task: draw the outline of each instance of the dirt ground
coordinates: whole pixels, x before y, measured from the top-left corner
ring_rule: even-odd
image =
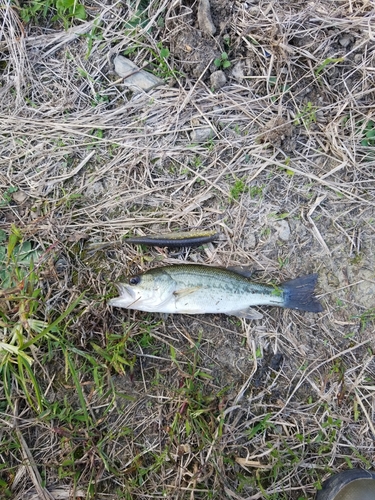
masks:
[[[24,499],[57,498],[117,499],[156,498],[191,499],[310,499],[330,474],[350,467],[374,468],[375,364],[374,360],[375,276],[375,79],[374,4],[371,0],[261,1],[209,1],[210,16],[204,2],[155,0],[85,2],[86,20],[70,19],[68,30],[48,12],[25,23],[21,11],[33,2],[1,2],[0,55],[0,227],[4,253],[0,277],[5,290],[10,235],[20,231],[18,242],[30,242],[36,254],[36,306],[3,292],[0,325],[0,491],[4,498]],[[116,295],[114,284],[128,274],[184,261],[221,266],[247,265],[255,270],[254,281],[279,283],[315,271],[319,276],[317,292],[325,311],[319,314],[262,307],[263,319],[251,321],[222,315],[169,316],[110,308],[107,300]],[[160,249],[126,244],[126,236],[199,228],[218,230],[221,240],[193,249]],[[148,91],[138,91],[115,73],[113,59],[120,54],[165,82]],[[16,341],[31,358],[25,382],[13,357],[9,369],[5,361]],[[31,318],[50,324],[63,315],[62,320],[32,344]],[[24,336],[15,334],[10,325],[21,325]]]

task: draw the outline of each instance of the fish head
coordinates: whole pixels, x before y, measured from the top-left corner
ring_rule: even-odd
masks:
[[[122,283],[116,284],[119,292],[119,297],[114,298],[109,301],[109,305],[117,307],[132,309],[151,312],[157,312],[161,304],[170,296],[173,291],[170,288],[169,284],[160,279],[149,272],[146,273],[132,276],[128,278]]]

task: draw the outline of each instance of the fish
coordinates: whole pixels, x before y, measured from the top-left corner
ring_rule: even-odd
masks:
[[[145,272],[131,276],[123,282],[117,284],[119,296],[110,300],[109,305],[117,307],[149,312],[187,314],[193,314],[222,313],[248,319],[260,319],[264,316],[251,306],[264,305],[317,313],[322,311],[323,307],[314,295],[318,274],[311,274],[287,281],[277,286],[260,284],[252,281],[248,276],[247,272],[242,273],[238,270],[194,264],[178,264],[153,268]]]
[[[215,231],[192,231],[188,232],[174,232],[127,238],[123,241],[127,243],[136,244],[143,244],[148,246],[165,247],[173,248],[180,247],[188,247],[199,246],[206,243],[212,242],[219,239],[220,234]]]

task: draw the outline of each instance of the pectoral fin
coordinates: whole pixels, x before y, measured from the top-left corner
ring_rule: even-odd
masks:
[[[195,292],[199,290],[200,290],[201,287],[199,286],[197,287],[193,287],[185,288],[178,290],[174,291],[173,294],[174,295],[176,296],[176,299],[179,299],[194,293]]]
[[[250,319],[254,320],[255,319],[259,319],[263,318],[263,314],[262,314],[256,310],[250,307],[245,309],[231,312],[227,312],[226,314],[236,316],[240,318]]]

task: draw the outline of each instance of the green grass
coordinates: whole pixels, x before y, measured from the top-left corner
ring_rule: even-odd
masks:
[[[216,58],[214,61],[214,65],[219,69],[226,69],[230,67],[231,66],[231,62],[229,61],[227,52],[222,52],[219,58]]]
[[[342,57],[338,58],[326,58],[322,63],[318,65],[314,72],[316,77],[319,78],[319,77],[328,66],[337,64],[343,62],[345,59]]]
[[[358,132],[360,136],[361,134],[362,139],[361,140],[361,145],[365,147],[371,147],[375,146],[375,124],[373,120],[369,120],[365,122],[363,121],[362,121],[358,123]]]
[[[45,19],[52,14],[52,21],[57,21],[62,23],[65,29],[69,28],[75,20],[85,20],[87,16],[85,5],[75,0],[32,0],[28,2],[25,2],[21,8],[20,13],[21,18],[24,22],[28,23],[32,22],[36,23],[40,22],[38,18]]]
[[[94,498],[98,491],[96,471],[101,470],[115,477],[122,475],[121,463],[112,454],[113,441],[128,447],[135,423],[129,425],[111,426],[111,416],[116,408],[134,403],[134,398],[116,388],[112,380],[113,376],[133,379],[136,360],[134,350],[140,349],[158,356],[161,348],[156,346],[153,334],[163,323],[146,316],[143,323],[122,322],[122,334],[107,331],[101,342],[92,339],[84,349],[72,341],[71,326],[82,315],[84,295],[80,295],[61,312],[41,319],[45,314],[41,281],[46,263],[37,244],[24,239],[20,230],[14,227],[11,234],[2,233],[6,251],[2,255],[0,270],[3,278],[7,277],[6,304],[2,304],[1,315],[5,335],[0,345],[0,373],[5,399],[0,400],[2,411],[14,411],[15,399],[24,401],[32,415],[41,423],[52,426],[52,431],[60,443],[59,462],[56,472],[59,481],[71,481],[77,488],[83,481],[87,486],[88,498]],[[119,495],[130,498],[137,490],[155,482],[158,475],[173,467],[169,457],[177,448],[181,454],[207,452],[215,442],[220,442],[224,424],[219,406],[226,389],[211,391],[212,376],[200,367],[200,339],[197,343],[185,352],[183,358],[171,345],[169,354],[176,376],[168,391],[168,416],[165,421],[165,445],[157,451],[140,450],[130,461],[127,486],[119,489]],[[159,371],[155,372],[149,386],[158,392],[163,385],[169,386]],[[9,496],[8,483],[0,475],[0,492]],[[54,373],[54,377],[48,381],[40,370],[42,364],[46,373]],[[20,453],[15,441],[11,439],[15,454]],[[50,396],[51,390],[64,396],[56,398]],[[2,475],[11,474],[13,469],[6,467]],[[100,411],[93,411],[93,401]],[[206,489],[208,483],[196,488]],[[6,443],[3,438],[0,447]]]
[[[180,73],[174,70],[170,65],[169,58],[170,60],[170,52],[168,48],[164,46],[162,42],[157,43],[157,51],[152,50],[151,52],[154,57],[154,60],[152,64],[153,73],[160,78],[166,80],[180,76]]]
[[[102,433],[98,429],[98,422],[103,419],[111,406],[106,404],[107,409],[102,412],[99,419],[92,411],[88,403],[84,380],[94,387],[100,400],[108,386],[107,375],[110,369],[119,371],[123,365],[131,368],[131,360],[125,360],[120,356],[116,338],[108,337],[109,347],[104,353],[94,349],[92,353],[76,347],[69,339],[69,327],[77,307],[81,307],[83,293],[69,303],[63,312],[45,319],[41,319],[46,314],[41,280],[46,263],[37,244],[23,239],[22,233],[14,226],[10,234],[2,233],[3,245],[0,257],[0,276],[4,287],[0,299],[0,322],[3,330],[0,345],[0,375],[2,390],[0,405],[2,411],[7,413],[15,411],[15,404],[22,400],[39,421],[52,424],[55,433],[64,439],[64,454],[58,469],[58,475],[60,479],[70,477],[77,484],[84,471],[77,463],[88,454],[87,460],[99,461],[105,469],[112,470],[112,465],[107,459],[104,446],[108,438],[106,432]],[[64,388],[65,396],[58,400],[51,399],[40,366],[47,368],[53,366],[54,377],[48,385],[58,391]],[[9,495],[9,490],[0,476],[0,488],[5,496]],[[11,474],[11,469],[6,469],[7,473]]]
[[[313,105],[311,101],[310,101],[305,105],[304,105],[300,111],[296,114],[294,121],[294,125],[298,125],[302,124],[306,129],[310,129],[311,125],[315,123],[317,119],[316,115],[317,107]]]
[[[132,11],[132,16],[126,20],[125,25],[125,34],[129,36],[136,35],[137,31],[143,28],[147,25],[148,19],[148,15],[147,10],[150,4],[150,0],[141,0],[138,2],[132,2],[132,7],[137,7],[135,11]]]
[[[18,187],[14,186],[9,186],[2,195],[2,198],[0,202],[0,208],[3,207],[7,206],[12,200],[12,194],[18,191]]]
[[[230,199],[233,200],[238,200],[242,194],[249,191],[249,187],[246,184],[242,179],[236,179],[233,186],[230,189]]]

